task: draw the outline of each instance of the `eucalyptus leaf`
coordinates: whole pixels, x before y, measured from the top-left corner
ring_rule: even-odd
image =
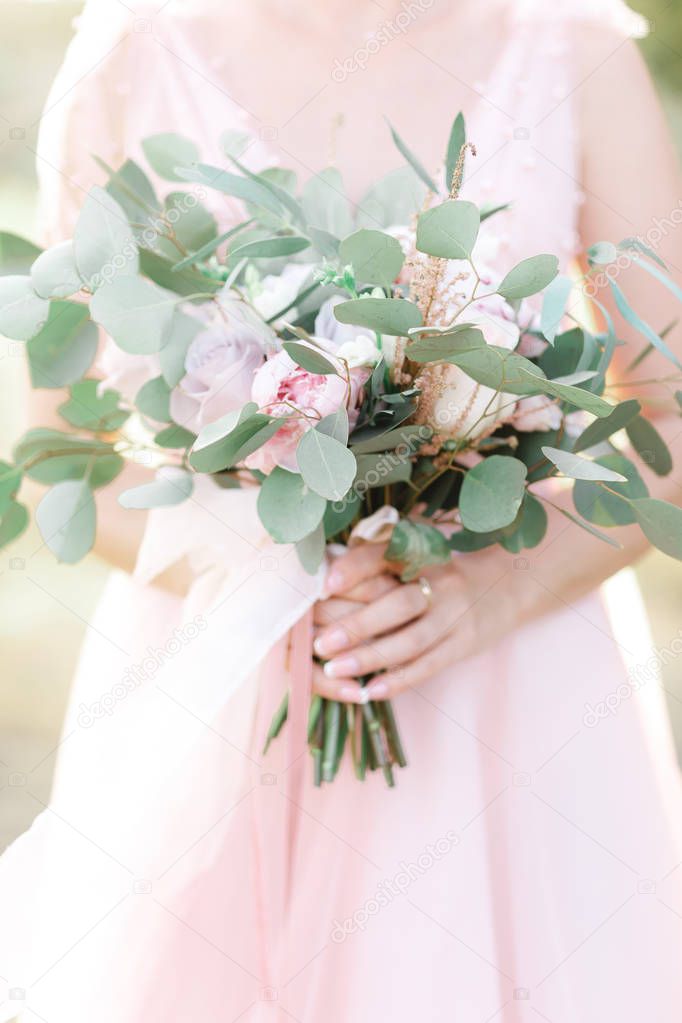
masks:
[[[89,192],[76,223],[73,241],[75,261],[80,276],[91,290],[95,291],[106,282],[111,282],[117,278],[137,275],[139,267],[139,254],[133,231],[124,210],[106,190],[95,185]]]
[[[196,440],[196,435],[183,427],[175,424],[172,424],[159,432],[154,438],[155,444],[161,448],[174,449],[189,449]]]
[[[451,259],[469,259],[476,240],[480,224],[480,216],[478,208],[472,203],[461,200],[449,199],[441,204],[427,210],[419,216],[417,225],[416,246],[418,250],[433,256]]]
[[[167,423],[170,419],[170,389],[163,377],[159,376],[145,382],[135,397],[135,405],[142,414],[160,423]]]
[[[645,337],[647,341],[651,344],[678,368],[682,370],[682,364],[665,342],[646,322],[642,320],[629,304],[623,292],[614,280],[610,280],[609,285],[613,294],[617,308],[625,320]]]
[[[159,254],[150,250],[143,249],[140,254],[140,270],[143,275],[159,286],[179,296],[189,296],[188,301],[201,303],[206,301],[206,295],[211,295],[221,290],[224,285],[221,279],[210,277],[203,273],[188,267],[181,270],[176,269],[177,264]]]
[[[674,466],[669,448],[653,424],[640,414],[629,422],[626,426],[627,435],[632,445],[642,459],[652,470],[657,476],[664,476],[669,474]]]
[[[199,151],[195,143],[185,136],[175,133],[168,132],[158,134],[148,137],[142,141],[142,148],[146,158],[153,170],[164,180],[177,181],[183,180],[176,172],[176,167],[187,166],[199,161]]]
[[[431,565],[448,563],[451,558],[451,552],[446,539],[440,531],[433,527],[422,523],[415,523],[408,519],[401,519],[394,527],[385,555],[386,560],[403,565],[401,576],[403,581],[408,581],[418,576],[423,569]]]
[[[360,515],[362,504],[361,497],[352,489],[341,502],[328,502],[325,511],[323,519],[323,526],[327,540],[337,539],[354,521]]]
[[[357,464],[354,455],[344,444],[323,432],[313,428],[306,431],[301,438],[296,448],[296,458],[301,475],[308,486],[317,493],[331,501],[339,501],[346,495],[352,484],[356,474]]]
[[[81,280],[75,262],[74,248],[73,241],[69,240],[58,244],[40,254],[31,268],[31,281],[36,294],[43,298],[67,298],[81,289]]]
[[[562,276],[557,276],[546,288],[543,298],[540,327],[542,333],[549,343],[553,344],[565,312],[567,302],[573,287],[573,283],[569,278]]]
[[[618,251],[615,245],[609,241],[603,241],[594,244],[588,248],[587,253],[588,260],[590,264],[603,265],[607,265],[614,262],[618,257]]]
[[[641,407],[637,400],[629,399],[614,407],[612,412],[605,418],[596,420],[585,428],[576,440],[573,446],[573,451],[577,453],[601,443],[623,428],[640,413]]]
[[[168,337],[174,308],[179,300],[176,296],[141,277],[117,277],[99,289],[93,297],[90,306],[92,316],[111,336],[120,348],[132,354],[153,354],[163,347]]]
[[[529,360],[507,349],[491,345],[486,345],[453,353],[447,360],[460,368],[470,377],[478,383],[500,392],[520,395],[533,394],[540,392],[544,383],[544,375],[541,369]]]
[[[455,118],[451,128],[446,154],[445,167],[445,189],[448,193],[452,186],[455,169],[459,158],[460,152],[466,141],[466,133],[464,115],[460,111]]]
[[[390,172],[372,185],[362,198],[359,204],[357,214],[357,223],[359,227],[378,228],[388,228],[398,224],[409,224],[414,212],[422,207],[426,188],[410,166],[402,166]]]
[[[660,500],[649,498],[642,498],[632,501],[632,505],[637,521],[648,540],[659,549],[670,556],[682,561],[682,509],[675,505]]]
[[[282,212],[281,204],[263,183],[244,176],[237,175],[219,168],[203,163],[190,167],[176,168],[179,179],[197,183],[232,196],[281,216]]]
[[[485,337],[479,328],[466,324],[462,324],[453,328],[449,333],[430,336],[422,336],[409,343],[406,349],[406,356],[410,361],[420,363],[433,362],[448,360],[451,356],[486,347]]]
[[[422,425],[405,425],[392,429],[381,430],[376,434],[365,438],[355,434],[351,435],[351,443],[352,449],[356,455],[366,454],[378,452],[391,451],[399,447],[405,446],[410,453],[416,452],[421,445],[426,443],[430,440],[432,433],[429,427]]]
[[[257,500],[258,513],[261,521],[272,538],[279,543],[297,543],[309,535],[321,523],[327,504],[326,500],[309,487],[300,475],[277,467],[263,480]]]
[[[176,467],[167,467],[158,471],[155,481],[122,491],[118,499],[121,506],[127,509],[144,510],[161,507],[175,506],[187,500],[192,494],[194,485],[193,474]]]
[[[463,526],[473,532],[487,532],[505,527],[515,520],[525,492],[526,466],[517,459],[499,455],[491,455],[466,472],[461,488],[459,509]]]
[[[49,312],[49,302],[35,293],[30,275],[12,275],[0,277],[0,334],[12,339],[25,341],[35,336],[46,323]]]
[[[340,245],[338,256],[341,265],[352,264],[357,282],[379,285],[383,287],[390,287],[401,271],[404,261],[404,255],[400,243],[392,236],[376,230],[361,229],[343,239]]]
[[[26,344],[32,387],[37,388],[60,388],[74,383],[83,377],[94,361],[98,345],[98,331],[90,319],[87,305],[80,303],[63,300],[53,300],[49,306],[49,312],[45,326]]]
[[[429,190],[437,194],[439,189],[431,176],[430,176],[421,163],[408,147],[389,121],[389,127],[393,141],[398,150],[420,179],[422,180]]]
[[[589,522],[573,514],[564,507],[556,506],[558,511],[571,522],[601,541],[606,543],[616,549],[621,549],[622,545],[618,541],[602,532]]]
[[[3,274],[27,274],[42,250],[29,240],[10,232],[0,231],[0,269]]]
[[[177,191],[169,194],[164,201],[164,216],[170,221],[175,238],[181,247],[190,251],[197,250],[215,240],[217,236],[217,224],[214,216],[191,192]],[[178,258],[178,247],[170,240],[160,239],[158,245],[163,253],[174,261]]]
[[[201,431],[190,455],[190,465],[199,472],[217,472],[231,467],[242,461],[273,436],[287,420],[283,418],[273,418],[261,413],[255,413],[247,416],[241,421],[232,426],[227,416]],[[231,425],[227,433],[223,432]]]
[[[335,412],[322,418],[315,428],[320,432],[326,434],[342,444],[347,446],[349,435],[349,419],[347,411],[344,406],[340,406]]]
[[[85,379],[74,383],[70,390],[70,399],[59,406],[59,414],[75,428],[106,432],[118,429],[129,418],[129,412],[119,407],[120,394],[112,389],[100,390],[100,382],[93,379]]]
[[[338,238],[344,237],[352,231],[352,217],[341,174],[336,168],[328,168],[312,176],[304,183],[302,194],[302,205],[306,220],[311,226],[325,231]]]
[[[283,348],[294,362],[302,368],[311,373],[322,375],[339,375],[339,370],[323,352],[309,343],[300,341],[288,341],[283,343]]]
[[[567,451],[548,446],[543,446],[542,451],[545,457],[565,476],[578,480],[617,482],[627,482],[627,478],[620,473],[605,466],[601,463]]]
[[[542,254],[524,260],[515,266],[505,277],[496,292],[507,300],[512,301],[525,298],[540,292],[552,282],[558,273],[558,260],[554,255]]]
[[[311,247],[309,239],[300,236],[290,235],[283,235],[245,243],[230,251],[230,257],[236,259],[274,258],[292,255]]]
[[[20,537],[24,533],[28,526],[29,520],[29,514],[26,506],[12,499],[4,509],[0,518],[0,549],[3,549]]]
[[[500,534],[499,541],[504,548],[511,553],[519,553],[525,549],[531,549],[539,545],[546,535],[548,524],[548,517],[544,507],[531,493],[527,491],[521,505],[515,521]]]
[[[162,375],[167,385],[171,388],[177,386],[185,374],[185,363],[187,352],[191,343],[203,327],[202,322],[192,316],[187,315],[176,308],[173,314],[166,342],[159,354],[159,362]]]
[[[19,466],[12,465],[4,461],[0,461],[0,515],[3,515],[12,501],[18,491],[22,481],[23,473]]]
[[[361,298],[335,304],[333,311],[338,322],[368,327],[382,334],[398,336],[407,336],[410,329],[423,324],[422,314],[416,305],[404,299]]]
[[[96,528],[96,516],[95,505],[91,488],[85,480],[65,480],[52,487],[43,497],[36,509],[36,521],[44,541],[60,562],[71,563],[79,562],[90,550],[94,543]]]
[[[635,465],[623,455],[615,453],[598,457],[597,463],[626,477],[624,483],[616,482],[609,484],[609,490],[596,483],[585,481],[576,482],[573,491],[573,500],[577,511],[586,520],[602,527],[614,527],[633,523],[636,519],[628,499],[636,499],[648,497],[648,490]]]
[[[550,394],[587,411],[602,419],[610,415],[614,407],[596,395],[579,387],[557,380],[549,380],[543,377],[536,376],[531,380],[532,375],[524,367],[519,370],[521,377],[527,377],[529,385],[533,384],[537,390]]]
[[[296,551],[302,566],[308,574],[315,575],[323,562],[325,557],[326,543],[325,530],[321,521],[314,530],[301,540],[296,543]]]

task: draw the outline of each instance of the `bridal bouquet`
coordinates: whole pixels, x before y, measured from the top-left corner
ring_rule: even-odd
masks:
[[[28,510],[17,498],[24,476],[48,486],[35,514],[44,541],[61,561],[75,563],[91,549],[96,533],[95,493],[115,480],[129,457],[156,467],[155,478],[120,495],[123,508],[146,509],[177,504],[191,497],[196,473],[209,474],[218,488],[259,487],[257,506],[262,526],[277,544],[293,544],[306,571],[317,572],[329,543],[388,542],[387,558],[399,565],[403,580],[418,578],[425,568],[496,543],[513,553],[539,545],[546,531],[549,507],[608,544],[619,545],[605,530],[636,522],[655,546],[682,560],[682,510],[651,497],[623,441],[659,475],[671,471],[669,451],[637,400],[639,382],[628,375],[656,348],[675,365],[668,382],[682,378],[680,363],[657,332],[634,312],[613,273],[623,256],[682,298],[656,253],[637,238],[591,246],[584,276],[559,276],[556,256],[541,253],[499,273],[494,219],[507,207],[480,207],[460,197],[465,159],[474,153],[458,114],[450,136],[440,185],[393,131],[406,165],[373,186],[354,217],[335,169],[313,177],[299,193],[294,173],[277,167],[253,174],[239,159],[249,139],[231,132],[223,138],[226,167],[206,165],[191,140],[167,133],[146,139],[143,152],[156,177],[175,183],[162,201],[142,167],[129,159],[87,196],[72,239],[43,252],[13,235],[0,238],[6,276],[0,278],[0,333],[25,343],[34,388],[69,388],[60,410],[65,429],[32,428],[16,443],[12,462],[0,464],[0,547],[13,542],[27,527]],[[394,714],[388,701],[349,706],[315,697],[310,706],[309,733],[316,783],[333,780],[347,744],[358,776],[379,768],[393,785],[393,766],[406,764]],[[610,288],[618,311],[645,341],[614,389],[607,372],[621,339],[598,294]],[[558,475],[571,485],[575,512],[559,506],[545,480]],[[235,226],[221,234],[212,211],[220,199],[243,216]],[[286,694],[266,740],[271,742],[287,720]],[[97,358],[99,328],[113,340]],[[589,328],[591,307],[604,329]]]

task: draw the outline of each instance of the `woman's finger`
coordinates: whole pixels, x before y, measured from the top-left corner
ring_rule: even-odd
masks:
[[[401,692],[419,685],[431,678],[459,659],[458,654],[458,641],[454,636],[449,638],[422,654],[415,660],[377,676],[369,682],[365,688],[369,700],[391,699]]]
[[[355,679],[332,679],[327,677],[319,665],[314,665],[313,672],[313,691],[326,699],[334,700],[346,703],[354,703],[361,704],[369,701],[364,689]]]
[[[339,622],[348,615],[364,607],[364,604],[359,601],[339,598],[328,598],[327,600],[319,601],[314,605],[314,625],[322,627],[326,627]]]
[[[386,573],[382,573],[355,585],[352,589],[345,592],[344,597],[349,600],[354,600],[363,603],[368,603],[377,599],[401,585],[400,581],[393,575]]]
[[[326,675],[333,678],[350,676],[359,678],[384,669],[395,668],[410,662],[436,644],[442,636],[440,624],[435,615],[428,615],[403,628],[345,652],[325,664],[324,671]]]
[[[389,632],[423,614],[429,608],[429,601],[417,584],[400,585],[378,600],[350,614],[341,622],[323,629],[315,640],[314,647],[316,654],[323,657],[330,657],[384,633]]]
[[[383,556],[387,546],[383,544],[363,544],[350,550],[333,562],[326,577],[325,585],[328,595],[337,595],[344,594],[362,582],[384,572],[391,572],[396,570],[396,566],[385,561]]]

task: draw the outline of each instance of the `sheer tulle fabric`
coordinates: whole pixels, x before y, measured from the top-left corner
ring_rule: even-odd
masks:
[[[159,1023],[288,1020],[502,1021],[565,1020],[673,1023],[682,994],[680,975],[682,892],[679,782],[659,684],[634,685],[628,672],[645,663],[652,650],[639,597],[627,574],[609,584],[610,618],[597,595],[547,617],[396,701],[411,762],[391,794],[375,776],[359,787],[345,764],[334,786],[314,791],[303,739],[302,665],[309,647],[309,608],[323,584],[299,571],[292,551],[270,547],[257,525],[252,495],[221,492],[205,483],[191,504],[151,515],[136,579],[114,573],[85,644],[65,731],[52,805],[0,861],[3,919],[0,945],[1,1019],[42,1017],[53,1023]],[[39,155],[47,232],[54,241],[70,231],[85,189],[98,178],[92,151],[116,165],[150,131],[179,130],[203,138],[207,159],[218,160],[216,136],[226,127],[249,128],[249,118],[229,97],[229,36],[212,34],[210,18],[161,11],[147,33],[144,11],[133,16],[120,4],[90,3],[46,109]],[[571,19],[561,7],[525,3],[516,8],[509,39],[468,122],[481,156],[466,193],[480,202],[504,192],[516,201],[500,222],[505,264],[540,250],[559,251],[567,262],[576,250],[578,148],[570,97],[574,79]],[[149,585],[170,559],[190,556],[197,579],[185,603]],[[296,690],[291,727],[264,760],[260,750],[270,716],[289,681]],[[604,3],[582,11],[621,36],[638,30],[620,4]],[[588,711],[620,691],[617,712],[595,722]],[[255,167],[273,162],[261,143],[250,153]],[[570,542],[570,532],[559,522],[546,542]],[[543,123],[544,112],[559,103],[560,113]],[[533,146],[517,131],[533,125]]]

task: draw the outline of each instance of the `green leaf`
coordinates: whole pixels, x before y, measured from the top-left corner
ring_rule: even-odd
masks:
[[[565,313],[566,305],[574,284],[569,278],[562,276],[557,276],[546,288],[543,299],[540,328],[542,333],[549,343],[553,344],[561,322]]]
[[[40,483],[49,484],[66,479],[81,479],[89,473],[90,485],[95,488],[109,484],[121,471],[125,463],[120,455],[116,454],[111,443],[88,438],[82,438],[53,429],[37,428],[27,432],[15,446],[13,456],[17,463],[25,466],[25,475]]]
[[[487,532],[505,527],[515,520],[525,492],[526,466],[517,459],[499,455],[493,455],[486,458],[467,472],[462,483],[459,508],[463,526],[474,532]]]
[[[31,268],[31,279],[34,290],[42,298],[62,298],[69,297],[81,289],[81,280],[75,262],[74,248],[73,241],[69,240],[56,245],[40,254]]]
[[[609,241],[598,242],[589,247],[587,251],[588,262],[592,265],[607,265],[615,261],[618,256],[618,251],[615,245]]]
[[[647,256],[659,265],[662,269],[667,270],[666,264],[655,251],[644,243],[638,238],[629,237],[623,240],[618,244],[617,248],[622,251],[635,250]]]
[[[360,513],[362,504],[360,496],[353,490],[340,502],[329,502],[324,513],[323,523],[326,539],[331,540],[338,538],[341,533],[346,530]]]
[[[678,368],[682,369],[682,364],[665,342],[646,322],[642,320],[630,306],[623,292],[614,280],[610,280],[609,285],[613,293],[616,305],[623,318],[635,329],[641,333],[654,347]]]
[[[349,434],[349,418],[345,407],[341,406],[334,413],[322,418],[316,426],[318,431],[332,437],[341,444],[347,445]]]
[[[282,212],[282,206],[269,189],[261,182],[223,170],[207,164],[200,163],[192,167],[177,168],[178,178],[187,181],[195,182],[250,203],[281,216]]]
[[[313,428],[306,431],[297,445],[296,456],[298,467],[305,482],[312,490],[331,501],[341,500],[349,490],[355,477],[357,466],[355,457],[345,445],[323,432]]]
[[[93,297],[90,306],[92,316],[111,336],[118,346],[125,351],[134,354],[151,354],[159,351],[164,345],[168,337],[174,308],[178,301],[178,297],[141,277],[118,277],[99,289]]]
[[[230,413],[228,415],[204,428],[200,433],[190,455],[190,463],[198,472],[216,472],[229,468],[242,461],[250,454],[271,438],[287,420],[283,418],[273,418],[262,413],[248,414],[240,422],[236,417],[240,414]],[[246,407],[253,410],[253,404]]]
[[[357,213],[357,222],[359,227],[375,228],[379,227],[388,228],[398,224],[409,224],[415,212],[421,208],[424,198],[425,188],[410,166],[402,166],[386,175],[373,184],[361,199]]]
[[[333,364],[327,356],[311,344],[299,341],[288,341],[283,343],[283,348],[295,363],[309,372],[322,375],[338,375],[338,367]]]
[[[328,168],[312,176],[305,182],[302,192],[302,204],[305,218],[311,226],[325,231],[338,238],[344,237],[352,231],[352,217],[341,174],[336,168]]]
[[[134,276],[139,270],[139,254],[131,226],[123,209],[105,189],[95,186],[90,191],[82,208],[75,227],[73,240],[75,261],[80,276],[93,292],[104,283],[119,277]]]
[[[506,349],[491,345],[455,353],[448,357],[447,361],[459,367],[470,377],[478,383],[497,391],[521,395],[538,393],[544,380],[542,370],[526,358]]]
[[[244,230],[253,225],[253,219],[248,219],[207,242],[203,246],[173,265],[172,270],[177,273],[210,256],[224,243]]]
[[[160,133],[142,140],[142,148],[146,158],[153,170],[164,180],[177,181],[182,180],[175,171],[178,166],[185,166],[198,162],[200,154],[198,149],[194,142],[182,135],[175,133]]]
[[[554,255],[542,254],[523,260],[512,269],[505,277],[496,292],[509,301],[521,299],[535,294],[541,291],[554,280],[558,273],[558,260]]]
[[[637,521],[648,540],[659,549],[670,556],[682,561],[682,510],[677,506],[660,500],[648,498],[642,498],[632,501],[632,505]]]
[[[42,250],[32,242],[18,235],[2,231],[0,235],[0,269],[3,274],[27,274]]]
[[[394,143],[401,154],[417,175],[424,183],[428,189],[437,194],[439,189],[431,176],[430,176],[421,163],[408,147],[389,122],[389,126],[392,138]]]
[[[419,216],[417,226],[416,245],[417,249],[430,255],[450,259],[469,259],[476,240],[480,224],[480,216],[478,208],[472,203],[461,200],[449,199],[441,204],[427,210]]]
[[[155,252],[143,249],[140,254],[140,269],[142,274],[161,287],[180,296],[193,296],[201,292],[202,297],[195,300],[200,303],[205,301],[205,293],[213,294],[224,288],[221,280],[210,277],[199,271],[191,269],[175,270],[176,264]]]
[[[223,151],[230,158],[235,157],[239,158],[250,146],[254,140],[249,133],[236,130],[227,129],[220,135],[220,144]]]
[[[412,453],[416,452],[420,446],[428,441],[431,437],[431,429],[423,425],[402,425],[396,428],[384,430],[365,439],[355,439],[355,434],[351,438],[352,451],[357,455],[379,452],[391,451],[400,446],[404,446]]]
[[[440,531],[433,527],[422,523],[415,523],[408,519],[401,519],[394,528],[385,555],[386,560],[398,563],[403,566],[401,577],[404,582],[416,578],[424,568],[431,565],[449,563],[452,555],[446,539]]]
[[[0,334],[15,340],[28,340],[37,334],[47,320],[49,311],[49,302],[35,293],[30,276],[11,275],[0,278]]]
[[[192,494],[194,485],[193,474],[181,469],[168,467],[158,471],[155,481],[125,490],[118,496],[119,503],[126,509],[144,510],[161,507],[175,506],[187,500]]]
[[[430,336],[423,336],[409,343],[406,349],[406,356],[410,361],[422,363],[448,360],[451,356],[487,347],[485,339],[481,330],[468,324],[460,324],[447,333]]]
[[[118,429],[129,417],[129,413],[119,407],[120,395],[114,390],[107,389],[99,392],[100,382],[93,379],[79,380],[71,387],[69,400],[59,406],[59,414],[75,428],[107,432]]]
[[[631,399],[622,402],[613,408],[612,412],[605,418],[596,420],[588,426],[578,437],[573,446],[573,451],[577,453],[590,448],[606,440],[627,425],[633,418],[639,414],[641,407],[638,401]]]
[[[324,559],[326,547],[326,540],[324,527],[321,521],[316,528],[300,541],[296,542],[296,551],[302,566],[308,574],[315,575]]]
[[[577,372],[583,358],[585,347],[585,333],[581,328],[575,327],[556,336],[552,345],[548,345],[538,358],[537,363],[549,379],[563,377]]]
[[[44,541],[60,562],[75,563],[82,559],[90,550],[94,543],[96,528],[96,516],[95,505],[91,488],[85,480],[66,480],[55,485],[43,497],[36,510],[36,521]]]
[[[453,181],[454,172],[459,156],[461,150],[466,141],[465,119],[460,111],[456,116],[452,125],[446,153],[445,168],[445,188],[446,192],[450,191]]]
[[[162,375],[167,384],[171,388],[175,387],[185,375],[185,360],[189,346],[202,328],[203,324],[198,320],[191,316],[186,315],[176,308],[173,313],[167,340],[159,354],[159,361]]]
[[[214,241],[217,235],[217,226],[215,218],[197,199],[191,192],[176,191],[166,196],[164,203],[165,215],[170,220],[176,239],[184,249],[191,251],[196,250]],[[158,246],[174,263],[178,256],[178,249],[171,241],[160,238]]]
[[[4,515],[8,507],[18,491],[22,481],[23,475],[22,468],[0,460],[0,515]]]
[[[421,313],[417,306],[406,300],[400,299],[361,298],[335,304],[333,311],[338,322],[368,327],[382,334],[401,336],[407,336],[410,329],[421,325],[423,321]]]
[[[259,258],[272,258],[288,256],[299,252],[310,247],[310,240],[300,236],[289,235],[266,238],[246,243],[230,251],[230,257],[236,260],[244,258],[252,259]]]
[[[41,330],[26,344],[32,387],[37,388],[60,388],[76,382],[88,371],[96,355],[98,343],[97,327],[90,321],[88,307],[80,303],[54,299],[50,304],[47,321]]]
[[[96,156],[95,161],[110,174],[105,189],[122,208],[132,225],[141,225],[133,227],[133,232],[139,244],[145,242],[145,232],[148,228],[155,234],[157,229],[156,224],[161,208],[161,204],[148,177],[136,162],[129,159],[124,162],[118,170],[114,170]]]
[[[378,452],[357,455],[357,470],[354,489],[360,491],[377,487],[382,487],[395,483],[408,481],[411,477],[413,465],[410,455],[404,452]]]
[[[5,548],[21,536],[27,528],[29,521],[29,514],[26,506],[16,501],[10,501],[4,510],[0,519],[0,549]]]
[[[673,467],[672,458],[668,447],[659,433],[650,421],[639,414],[627,424],[626,431],[630,442],[641,458],[652,470],[657,476],[664,476],[669,474]]]
[[[648,490],[635,465],[622,455],[614,453],[599,457],[597,463],[622,475],[627,482],[622,483],[616,482],[609,484],[609,489],[622,496],[616,496],[598,484],[585,481],[578,481],[573,488],[573,500],[577,511],[585,519],[602,527],[611,527],[630,524],[636,520],[629,502],[622,498],[635,499],[648,497]]]
[[[567,451],[548,446],[543,446],[542,451],[545,457],[565,476],[578,480],[617,482],[627,482],[627,477],[605,466],[601,463]]]
[[[544,506],[527,490],[517,516],[512,525],[502,532],[498,540],[506,550],[512,553],[518,553],[522,550],[531,549],[539,545],[546,534],[548,523],[548,518]]]
[[[268,168],[259,173],[255,173],[232,157],[233,162],[246,177],[262,185],[271,192],[273,196],[292,217],[295,222],[301,226],[305,226],[305,218],[303,210],[295,195],[297,180],[294,172],[285,168],[275,167]],[[275,218],[262,213],[258,216],[263,227],[278,227],[287,214],[280,213]]]
[[[506,210],[511,207],[511,203],[483,203],[479,209],[481,223],[498,213]]]
[[[362,283],[390,287],[401,271],[404,261],[403,251],[399,242],[392,236],[376,230],[361,229],[343,239],[340,245],[338,257],[342,267],[351,263],[357,281]]]
[[[172,424],[154,436],[154,440],[155,444],[162,448],[173,449],[187,449],[196,441],[196,435],[183,427]]]
[[[585,410],[601,418],[605,418],[610,415],[614,407],[596,395],[577,386],[557,380],[548,380],[543,377],[534,376],[533,381],[530,380],[531,374],[524,368],[520,368],[520,375],[528,379],[528,384],[534,383],[535,389],[559,398],[577,407]]]
[[[135,405],[142,414],[157,422],[164,423],[168,422],[170,418],[170,389],[164,378],[160,376],[147,381],[138,392],[135,398]]]
[[[325,499],[308,487],[301,476],[277,467],[263,481],[258,497],[257,506],[261,521],[272,538],[279,543],[296,543],[308,536],[322,520],[326,506]]]

